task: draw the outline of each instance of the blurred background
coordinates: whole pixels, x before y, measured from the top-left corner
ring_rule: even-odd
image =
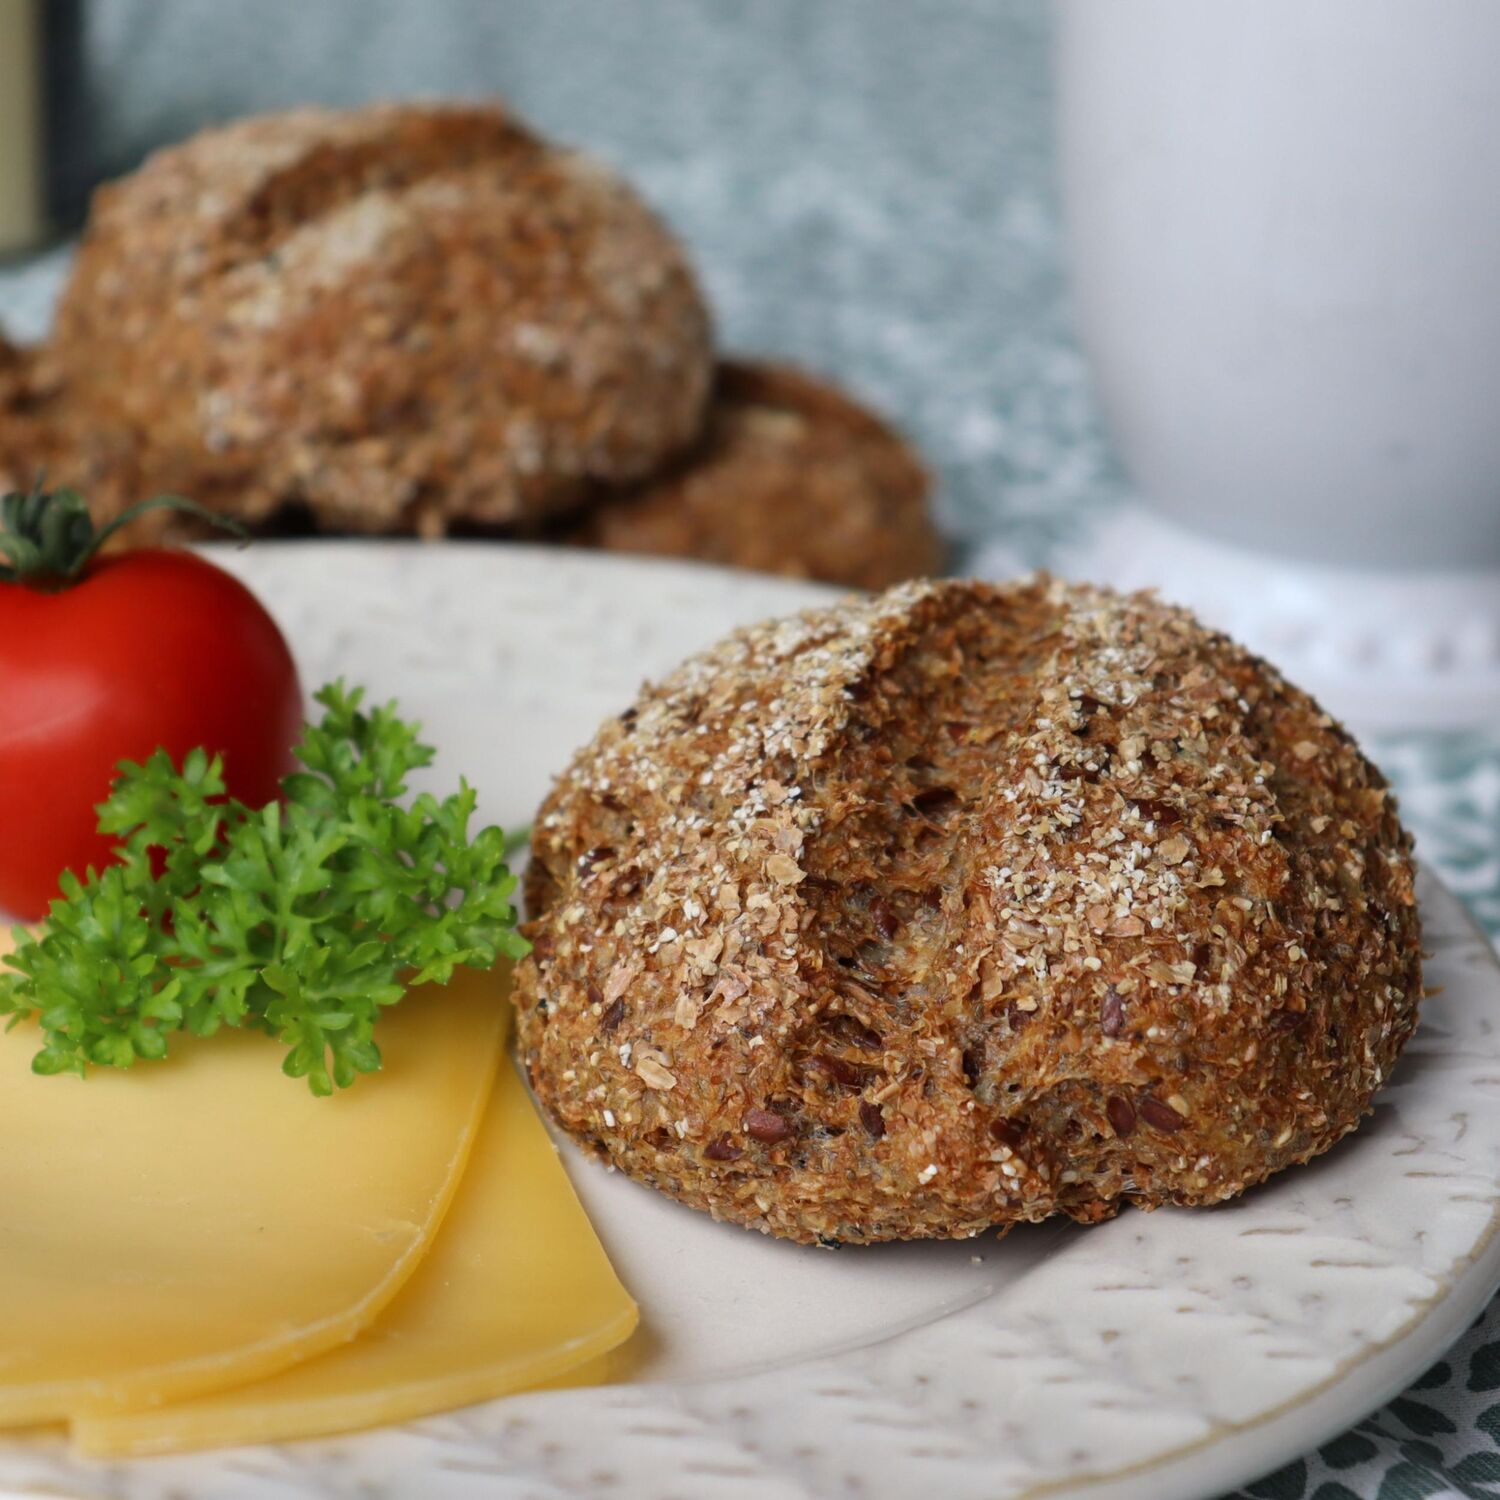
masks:
[[[827,0],[730,6],[699,0],[425,0],[263,0],[251,7],[192,0],[0,0],[4,170],[0,170],[0,242],[36,243],[4,201],[43,155],[51,223],[65,233],[80,224],[89,187],[207,124],[302,103],[499,95],[546,135],[602,156],[640,190],[684,239],[715,311],[721,349],[786,357],[835,378],[913,437],[938,478],[936,513],[959,569],[997,575],[1040,566],[1131,587],[1155,584],[1273,657],[1357,723],[1500,723],[1500,247],[1500,118],[1490,105],[1500,10],[1491,0],[1319,0],[1205,7],[1181,0]],[[0,325],[16,340],[42,337],[69,252],[65,245],[0,266]]]
[[[1043,564],[1089,513],[1121,492],[1068,321],[1054,178],[1049,16],[1044,0],[759,1],[747,6],[664,0],[602,6],[591,0],[326,0],[227,6],[209,0],[102,0],[77,6],[77,83],[59,122],[57,172],[68,203],[77,204],[76,184],[129,171],[150,150],[212,122],[312,101],[340,105],[384,97],[500,95],[550,137],[594,151],[622,171],[683,236],[700,269],[726,348],[777,353],[835,375],[913,435],[941,476],[940,520],[971,545],[1002,522],[1024,557]],[[0,316],[13,337],[43,334],[59,267],[57,256],[0,275]]]

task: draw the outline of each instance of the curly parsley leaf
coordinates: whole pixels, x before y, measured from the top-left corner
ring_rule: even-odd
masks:
[[[209,1037],[224,1026],[259,1028],[289,1048],[282,1068],[323,1096],[382,1065],[374,1033],[379,1014],[418,983],[447,983],[457,967],[484,969],[529,949],[517,930],[505,836],[494,826],[469,834],[477,799],[468,784],[441,801],[425,792],[405,802],[409,773],[430,764],[433,752],[391,705],[363,711],[361,692],[336,683],[317,694],[324,718],[306,729],[296,753],[303,768],[284,780],[284,800],[255,810],[225,798],[221,761],[194,750],[179,769],[160,751],[142,765],[127,762],[100,813],[100,831],[118,836],[121,862],[81,881],[68,873],[41,934],[19,930],[10,973],[0,972],[0,1015],[38,1018],[46,1043],[32,1063],[38,1074],[85,1073],[90,1065],[121,1067],[165,1057],[174,1031]]]

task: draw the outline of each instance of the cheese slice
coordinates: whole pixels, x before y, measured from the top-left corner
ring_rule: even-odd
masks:
[[[297,1438],[400,1421],[549,1383],[597,1382],[606,1376],[600,1357],[630,1336],[638,1310],[615,1276],[515,1069],[503,1063],[494,1096],[457,1200],[429,1255],[385,1314],[353,1343],[258,1383],[142,1412],[75,1416],[72,1433],[77,1450],[92,1456],[121,1457]]]
[[[468,975],[406,997],[379,1024],[385,1068],[332,1098],[319,1099],[280,1071],[278,1044],[264,1035],[233,1031],[209,1039],[179,1038],[171,1059],[118,1071],[95,1068],[86,1079],[36,1076],[29,1071],[40,1033],[25,1023],[0,1040],[0,1425],[31,1424],[101,1407],[127,1407],[185,1398],[259,1379],[351,1339],[377,1316],[421,1261],[455,1192],[490,1095],[508,1006],[494,977]]]

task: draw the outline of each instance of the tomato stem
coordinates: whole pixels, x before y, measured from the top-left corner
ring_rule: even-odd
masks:
[[[248,531],[238,522],[210,511],[185,497],[163,494],[132,504],[97,531],[82,495],[72,489],[44,490],[44,475],[39,475],[29,493],[13,492],[0,497],[0,582],[17,582],[44,589],[65,587],[78,579],[98,552],[117,531],[149,511],[168,508],[187,514],[248,541]]]

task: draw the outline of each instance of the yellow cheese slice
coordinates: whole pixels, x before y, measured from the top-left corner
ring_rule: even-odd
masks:
[[[606,1378],[601,1356],[624,1341],[635,1328],[638,1310],[615,1276],[515,1069],[506,1062],[457,1199],[429,1255],[385,1313],[353,1343],[261,1382],[148,1411],[80,1416],[73,1421],[74,1446],[90,1456],[120,1457],[281,1440],[396,1422],[569,1378],[569,1384]]]
[[[22,1425],[68,1416],[85,1406],[138,1405],[188,1397],[258,1379],[349,1340],[372,1321],[417,1267],[452,1199],[491,1091],[508,1006],[494,977],[471,975],[407,996],[379,1024],[385,1068],[332,1098],[314,1099],[303,1082],[282,1076],[278,1043],[262,1035],[230,1031],[211,1039],[180,1038],[169,1061],[91,1072],[87,1079],[35,1076],[28,1068],[40,1037],[29,1023],[0,1036],[0,1423]]]

